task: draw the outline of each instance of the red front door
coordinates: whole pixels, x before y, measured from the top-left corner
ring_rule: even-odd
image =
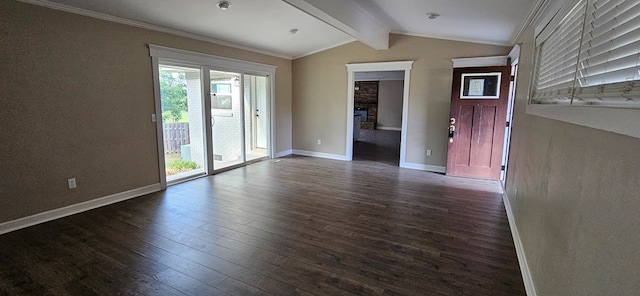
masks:
[[[449,137],[446,172],[447,175],[499,180],[501,169],[502,151],[504,139],[510,76],[510,67],[506,66],[494,67],[454,68],[450,115]]]

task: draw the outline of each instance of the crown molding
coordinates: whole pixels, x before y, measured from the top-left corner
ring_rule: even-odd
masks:
[[[522,24],[517,32],[512,38],[510,41],[512,45],[517,43],[518,39],[519,40],[526,29],[526,28],[532,24],[535,18],[539,15],[542,10],[543,4],[547,1],[545,0],[536,0],[536,1]]]
[[[131,26],[158,32],[170,34],[191,39],[198,40],[210,43],[248,51],[269,56],[292,60],[293,56],[260,49],[248,46],[241,45],[234,43],[214,38],[208,37],[179,30],[132,20],[92,11],[61,4],[45,0],[16,0],[25,3],[57,10],[107,21]]]

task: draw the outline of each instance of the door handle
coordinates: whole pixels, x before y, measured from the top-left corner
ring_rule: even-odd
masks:
[[[450,118],[450,123],[448,131],[449,133],[449,142],[452,143],[453,143],[454,139],[455,125],[456,119],[454,118]]]

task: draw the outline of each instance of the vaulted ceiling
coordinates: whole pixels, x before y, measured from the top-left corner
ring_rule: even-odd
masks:
[[[319,0],[229,0],[229,9],[223,10],[218,8],[219,0],[187,0],[183,1],[153,0],[19,0],[29,3],[172,33],[221,44],[228,45],[287,58],[295,58],[357,40],[379,50],[388,49],[388,33],[393,33],[512,46],[517,35],[542,0]],[[432,20],[429,15],[437,16]]]

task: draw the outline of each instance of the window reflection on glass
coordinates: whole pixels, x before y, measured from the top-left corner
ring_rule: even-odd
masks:
[[[232,92],[231,83],[228,81],[220,82],[212,81],[211,85],[212,97],[211,95],[212,101],[212,108],[217,109],[232,109],[232,98],[231,94]]]

